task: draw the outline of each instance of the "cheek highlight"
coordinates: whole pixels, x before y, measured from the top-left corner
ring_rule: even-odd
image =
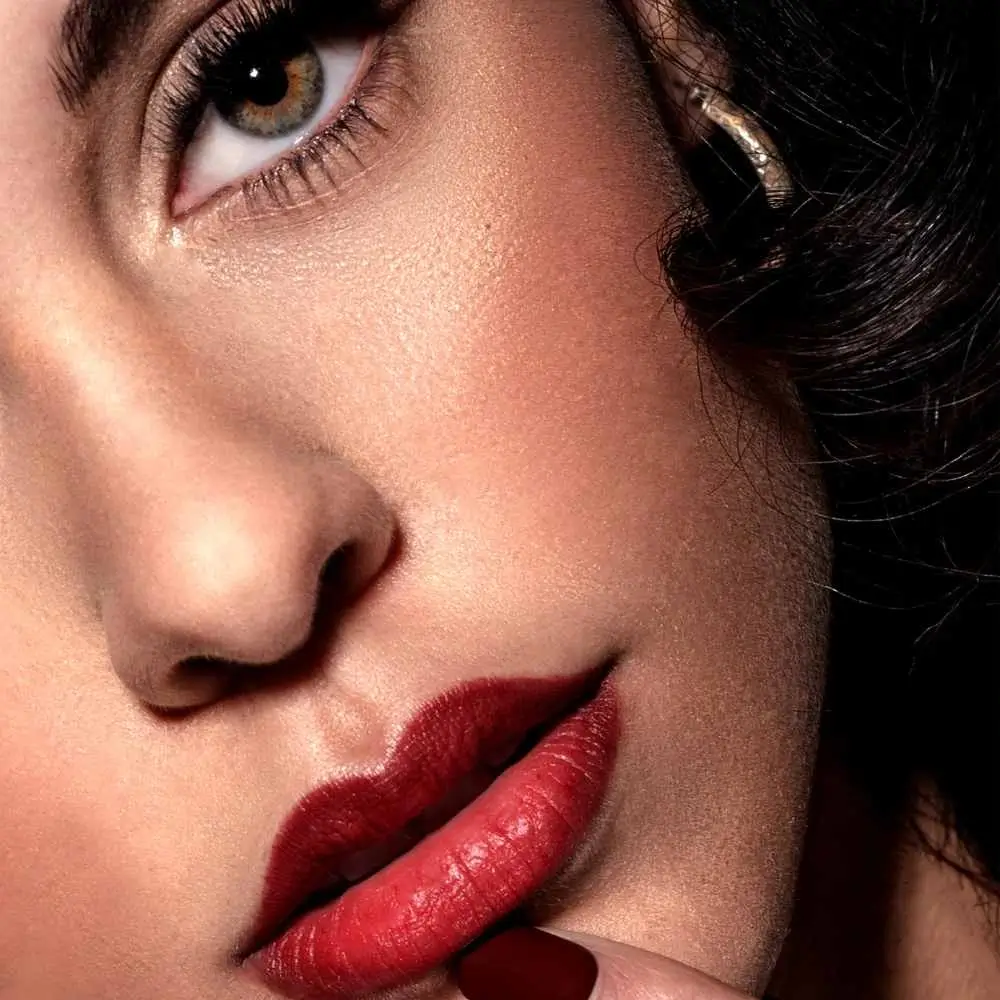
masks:
[[[457,684],[487,677],[555,677],[608,650],[617,654],[623,740],[606,807],[586,848],[533,904],[538,921],[616,938],[676,957],[748,990],[760,990],[784,933],[803,829],[823,674],[828,567],[820,485],[809,470],[810,444],[793,414],[732,390],[739,374],[723,371],[686,330],[658,272],[657,233],[684,204],[678,172],[626,32],[601,0],[435,0],[415,6],[412,45],[422,73],[419,118],[381,165],[319,211],[228,228],[207,223],[128,278],[141,286],[142,324],[116,331],[144,361],[183,357],[276,455],[304,451],[355,470],[399,520],[399,557],[337,624],[328,669],[213,704],[175,725],[153,717],[115,678],[92,607],[56,600],[59,578],[97,587],[72,553],[46,557],[59,572],[33,575],[32,603],[59,611],[61,629],[30,615],[11,634],[0,669],[0,796],[20,810],[0,839],[0,893],[26,920],[0,923],[0,966],[29,997],[126,995],[134,1000],[243,1000],[256,994],[233,974],[231,942],[258,902],[274,832],[295,801],[330,775],[377,766],[399,725],[424,701]],[[7,497],[0,569],[14,584],[43,515]],[[36,508],[50,504],[60,470],[47,471]],[[157,466],[179,497],[191,486]],[[84,245],[74,232],[59,245]]]

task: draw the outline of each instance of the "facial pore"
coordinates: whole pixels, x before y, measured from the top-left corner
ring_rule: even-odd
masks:
[[[395,4],[385,48],[321,50],[344,89],[375,58],[361,87],[380,126],[329,137],[302,174],[233,187],[263,138],[199,131],[191,154],[166,125],[182,72],[172,55],[235,2],[162,0],[140,42],[108,67],[85,106],[66,112],[49,72],[64,0],[39,0],[0,11],[0,92],[7,128],[0,159],[0,399],[0,795],[6,804],[0,843],[0,983],[11,1000],[265,1000],[231,961],[235,939],[257,909],[269,848],[288,810],[318,783],[380,763],[397,732],[431,699],[470,680],[573,674],[613,655],[625,731],[603,820],[566,876],[533,903],[535,919],[652,948],[748,989],[768,975],[784,930],[808,793],[824,647],[826,546],[808,448],[792,406],[757,402],[689,336],[658,275],[657,233],[687,197],[627,31],[600,0],[418,0]],[[304,666],[289,655],[320,633],[324,655]]]

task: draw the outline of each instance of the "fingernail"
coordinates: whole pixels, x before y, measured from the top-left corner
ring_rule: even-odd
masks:
[[[589,1000],[597,979],[598,969],[595,957],[587,950],[575,943],[534,928],[518,927],[499,934],[465,955],[458,963],[455,975],[458,987],[467,1000]]]

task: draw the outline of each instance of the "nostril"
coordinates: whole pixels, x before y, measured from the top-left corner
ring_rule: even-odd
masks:
[[[361,598],[369,588],[389,569],[400,555],[400,538],[394,533],[386,545],[374,546],[352,541],[341,545],[329,556],[320,573],[317,611],[329,615],[333,612],[339,613]]]
[[[341,546],[329,556],[320,573],[311,627],[305,640],[294,649],[289,648],[284,656],[269,663],[248,663],[220,657],[203,655],[189,657],[174,665],[170,686],[177,692],[184,692],[184,703],[209,701],[207,695],[211,691],[211,700],[229,696],[293,683],[311,673],[323,659],[323,652],[331,640],[340,614],[360,594],[367,582],[363,573],[363,553],[361,547],[351,542]],[[183,711],[166,708],[165,712]]]
[[[328,558],[321,571],[319,583],[318,610],[342,609],[357,593],[359,582],[357,570],[360,554],[356,543],[346,543],[334,551]]]
[[[304,646],[291,652],[283,659],[267,664],[251,664],[207,656],[191,657],[175,665],[171,679],[171,690],[180,696],[176,707],[171,707],[162,700],[157,710],[164,715],[184,715],[207,703],[268,689],[280,688],[295,684],[314,672],[322,657],[316,637],[311,635]]]
[[[236,684],[240,669],[245,669],[236,663],[208,656],[189,657],[176,664],[170,672],[167,685],[163,685],[164,689],[169,688],[170,695],[164,694],[149,706],[160,715],[169,716],[186,714],[195,706],[213,701],[226,696]]]
[[[341,621],[378,579],[397,549],[396,521],[365,484],[340,483],[338,465],[332,482],[297,490],[272,478],[251,498],[230,484],[219,490],[211,505],[178,503],[165,524],[138,519],[132,533],[141,562],[114,561],[101,597],[101,611],[110,660],[119,676],[137,696],[151,707],[181,712],[252,689],[283,686],[284,680],[300,680],[327,661]]]
[[[324,589],[329,586],[342,583],[345,573],[357,557],[357,543],[344,543],[330,555],[323,567],[320,576],[321,585]]]

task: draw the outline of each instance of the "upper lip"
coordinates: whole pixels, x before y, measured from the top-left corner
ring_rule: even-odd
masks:
[[[335,891],[340,871],[349,862],[356,868],[375,867],[384,846],[385,862],[409,848],[414,822],[440,803],[447,812],[449,799],[475,793],[462,787],[478,780],[484,768],[495,768],[529,747],[533,739],[594,694],[607,671],[603,669],[570,676],[513,684],[485,679],[458,686],[423,707],[401,732],[385,762],[370,773],[333,781],[310,792],[296,805],[282,826],[272,848],[262,902],[241,954],[244,958],[269,944],[305,911],[321,890]],[[457,799],[450,808],[452,812],[465,803]],[[374,852],[367,862],[359,852]]]

